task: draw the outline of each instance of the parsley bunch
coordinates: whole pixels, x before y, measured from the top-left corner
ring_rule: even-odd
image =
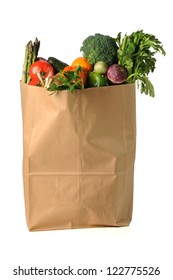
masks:
[[[83,71],[82,70],[81,66],[78,66],[74,71],[68,70],[67,72],[63,73],[63,71],[60,71],[57,76],[57,83],[51,83],[48,89],[50,91],[54,91],[65,90],[69,90],[72,94],[75,89],[82,89],[84,88],[83,79],[80,77],[79,72]]]
[[[140,31],[134,32],[130,35],[125,35],[122,39],[120,31],[115,40],[118,46],[117,57],[118,55],[118,64],[119,64],[127,68],[128,74],[127,83],[132,83],[137,80],[141,93],[149,94],[150,96],[154,97],[154,88],[151,82],[148,77],[149,73],[154,71],[155,68],[156,58],[154,57],[157,52],[159,52],[164,55],[166,55],[165,51],[163,48],[162,44],[154,35],[145,33],[144,34],[143,30],[138,30]]]

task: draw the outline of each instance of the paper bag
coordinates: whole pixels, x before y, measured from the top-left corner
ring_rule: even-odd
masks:
[[[132,217],[133,195],[133,186],[136,134],[135,95],[135,84],[119,85],[96,88],[77,90],[72,94],[68,91],[59,91],[52,95],[44,88],[28,85],[20,82],[21,89],[23,124],[23,167],[24,193],[27,223],[29,230],[48,230],[73,228],[128,226]]]

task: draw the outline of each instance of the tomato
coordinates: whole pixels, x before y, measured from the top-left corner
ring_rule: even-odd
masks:
[[[63,74],[68,71],[74,71],[74,68],[71,66],[66,66],[63,70],[62,72]]]
[[[81,71],[79,71],[78,75],[82,80],[83,85],[85,86],[87,81],[87,75],[88,73],[86,69],[81,67]],[[66,66],[63,70],[62,72],[63,74],[69,71],[73,71],[74,72],[78,66],[73,66],[75,67],[71,66]],[[78,80],[77,78],[76,82]]]
[[[45,79],[48,75],[50,79],[51,78],[54,76],[54,70],[52,66],[47,61],[43,60],[39,60],[35,62],[34,62],[31,66],[29,70],[29,74],[31,79],[30,85],[37,85],[39,80],[38,75],[36,74],[40,73],[42,79],[45,80]]]
[[[30,80],[29,85],[31,85],[35,86],[40,84],[40,80],[38,79],[34,79],[36,80]]]

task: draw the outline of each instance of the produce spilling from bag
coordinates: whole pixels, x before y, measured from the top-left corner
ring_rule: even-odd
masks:
[[[83,56],[74,59],[74,61],[70,64],[62,62],[60,57],[50,57],[47,59],[39,57],[38,54],[40,43],[36,37],[35,42],[29,41],[26,47],[22,76],[22,82],[26,83],[30,85],[44,87],[53,92],[63,90],[68,90],[72,92],[76,89],[80,89],[133,83],[137,80],[137,85],[141,92],[154,97],[154,89],[153,85],[149,79],[149,74],[154,71],[156,61],[155,54],[159,52],[164,55],[166,54],[161,42],[153,35],[151,34],[144,33],[143,30],[139,30],[129,35],[125,34],[123,38],[121,31],[115,38],[97,33],[89,36],[84,40],[80,49]]]

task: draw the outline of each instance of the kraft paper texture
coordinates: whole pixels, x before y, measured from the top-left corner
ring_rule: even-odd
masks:
[[[20,82],[21,91],[23,124],[23,169],[24,193],[27,225],[30,231],[75,228],[128,226],[132,218],[133,196],[133,185],[136,139],[136,127],[135,84],[119,85],[96,88],[77,90],[72,94],[68,91],[60,91],[52,95],[44,88],[28,85]]]

